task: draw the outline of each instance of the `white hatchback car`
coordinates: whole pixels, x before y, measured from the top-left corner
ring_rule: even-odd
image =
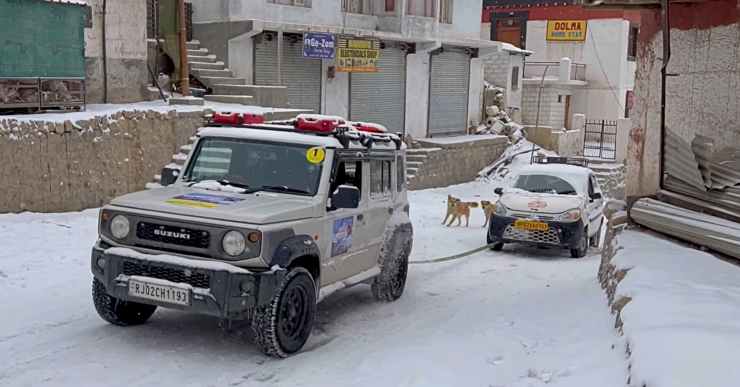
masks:
[[[604,205],[603,195],[598,183],[590,169],[566,164],[534,164],[523,169],[514,176],[512,187],[504,189],[496,188],[495,192],[500,196],[487,235],[487,240],[494,250],[501,250],[505,243],[521,243],[542,246],[556,246],[570,249],[572,258],[580,258],[586,255],[589,245],[598,247],[603,221],[602,213]]]

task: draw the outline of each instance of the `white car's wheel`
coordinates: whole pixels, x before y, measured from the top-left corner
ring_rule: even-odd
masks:
[[[573,258],[582,258],[586,256],[588,250],[589,244],[588,230],[585,228],[583,234],[579,242],[578,247],[570,250],[571,256]]]

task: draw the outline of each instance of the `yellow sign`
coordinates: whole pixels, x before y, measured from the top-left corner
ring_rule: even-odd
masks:
[[[211,203],[196,201],[192,200],[173,198],[165,201],[170,204],[183,206],[197,208],[206,208],[210,209],[218,207],[218,205]]]
[[[587,20],[548,20],[547,24],[546,39],[549,41],[585,41],[587,30]]]
[[[325,150],[320,147],[312,147],[307,150],[306,155],[307,161],[312,164],[318,164],[322,163],[325,158]]]
[[[338,38],[336,57],[337,65],[336,70],[340,72],[377,72],[377,62],[380,56],[380,42],[376,40],[366,39],[356,39]]]

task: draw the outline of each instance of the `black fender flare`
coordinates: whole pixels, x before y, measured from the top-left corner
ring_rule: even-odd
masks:
[[[320,260],[320,251],[313,238],[307,235],[295,235],[281,241],[275,249],[272,254],[270,262],[271,266],[277,265],[282,268],[287,268],[296,259],[306,256],[312,256]]]

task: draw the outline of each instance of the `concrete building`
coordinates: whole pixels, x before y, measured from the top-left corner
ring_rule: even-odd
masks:
[[[140,101],[146,99],[146,87],[149,80],[147,65],[147,17],[146,0],[73,0],[77,2],[86,2],[91,10],[91,19],[85,31],[85,50],[87,103],[116,103]]]
[[[417,138],[465,133],[467,128],[481,122],[481,99],[483,83],[483,67],[480,56],[499,51],[500,43],[480,39],[481,0],[192,0],[194,37],[248,85],[284,85],[288,87],[289,106],[361,120],[380,122],[394,131],[402,131]],[[303,57],[303,33],[320,32],[333,34],[337,38],[368,38],[378,43],[380,50],[376,73],[352,73],[339,71],[337,59],[309,59]]]
[[[639,11],[589,9],[575,4],[575,0],[485,0],[481,36],[510,43],[534,53],[526,59],[523,76],[522,117],[525,124],[535,125],[539,100],[540,124],[557,129],[571,129],[573,114],[584,114],[587,120],[615,120],[629,116],[630,98],[634,85],[635,61],[635,45],[639,23]]]

